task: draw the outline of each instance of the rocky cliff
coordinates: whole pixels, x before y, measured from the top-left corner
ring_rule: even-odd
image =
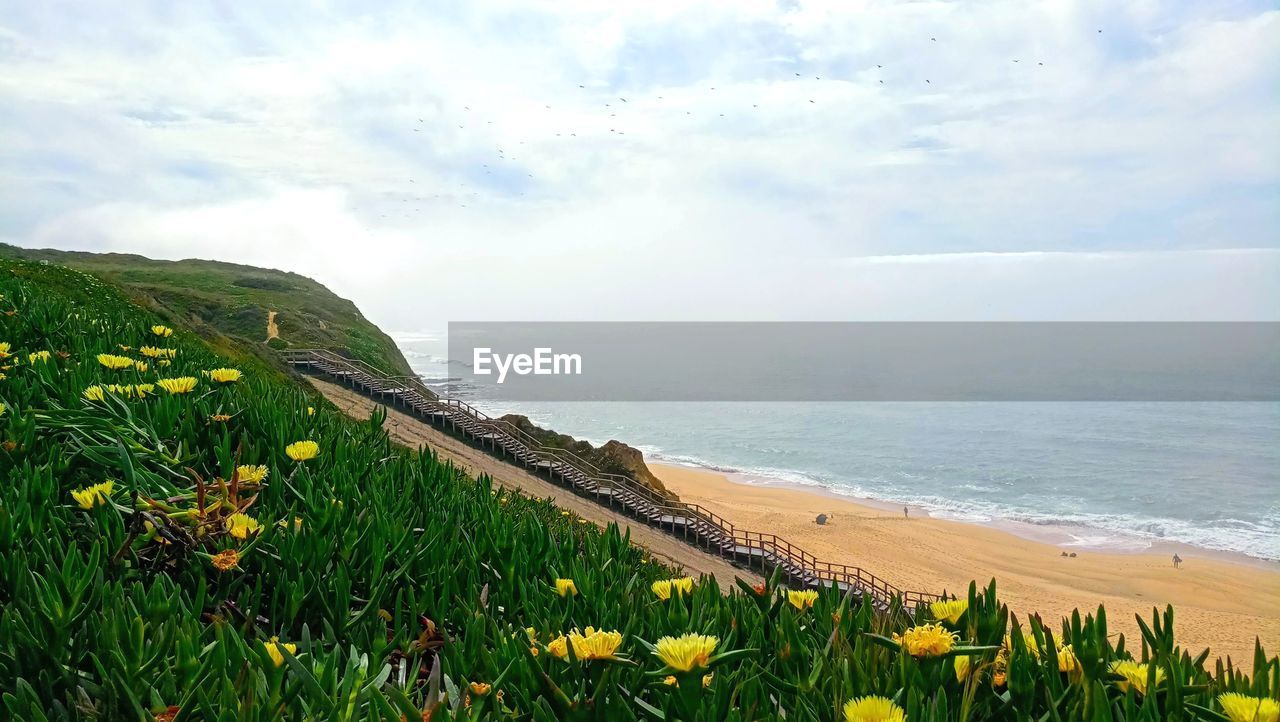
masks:
[[[588,442],[535,425],[524,415],[509,414],[501,418],[516,426],[545,445],[570,451],[580,456],[605,472],[627,476],[673,499],[677,498],[648,468],[640,451],[620,441],[612,440],[596,448]]]

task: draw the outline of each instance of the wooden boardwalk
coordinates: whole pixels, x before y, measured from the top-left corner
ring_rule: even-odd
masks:
[[[822,561],[776,535],[740,529],[704,507],[678,501],[624,476],[604,472],[586,460],[567,450],[546,446],[511,423],[487,415],[461,400],[440,398],[413,376],[390,376],[362,362],[346,358],[327,350],[300,349],[281,352],[285,361],[298,368],[329,377],[365,395],[398,408],[427,423],[448,432],[497,457],[519,465],[583,496],[747,569],[757,570],[765,577],[777,569],[790,587],[832,586],[868,596],[876,607],[888,611],[900,605],[909,611],[940,598],[938,594],[900,590],[861,568]]]

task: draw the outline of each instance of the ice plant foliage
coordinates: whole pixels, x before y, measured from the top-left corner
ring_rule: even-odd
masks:
[[[994,583],[943,602],[883,610],[854,592],[800,590],[801,581],[776,570],[730,584],[709,576],[693,579],[651,557],[614,524],[596,525],[540,499],[467,476],[433,456],[394,446],[380,416],[354,420],[335,412],[311,414],[315,392],[283,376],[245,372],[234,383],[216,378],[237,364],[180,329],[160,349],[148,329],[162,321],[134,305],[108,282],[60,267],[0,260],[0,296],[23,313],[0,312],[0,465],[0,718],[17,722],[188,718],[221,722],[318,719],[407,720],[675,720],[703,722],[734,720],[945,722],[1052,720],[1063,722],[1279,721],[1280,660],[1263,650],[1220,666],[1177,643],[1171,609],[1155,615],[1123,641],[1101,609],[1055,621],[1002,606]],[[28,366],[29,354],[49,348],[49,365]]]

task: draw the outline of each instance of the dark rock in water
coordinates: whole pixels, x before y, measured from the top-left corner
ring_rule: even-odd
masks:
[[[1070,558],[1074,558],[1078,555],[1074,552],[1071,552],[1069,555]]]
[[[1068,553],[1066,551],[1062,551],[1060,556],[1064,557],[1068,557]]]
[[[815,520],[818,525],[825,525],[829,517],[825,514],[819,514]]]
[[[543,445],[567,450],[581,457],[603,471],[628,477],[673,499],[679,498],[666,489],[662,482],[648,469],[641,451],[613,439],[596,449],[589,442],[577,440],[570,436],[536,426],[525,415],[509,414],[501,418],[537,440]]]

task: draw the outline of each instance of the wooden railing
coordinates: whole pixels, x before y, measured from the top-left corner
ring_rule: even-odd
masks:
[[[289,364],[336,378],[365,395],[387,400],[425,422],[445,429],[496,455],[509,458],[607,506],[744,567],[768,573],[778,569],[791,586],[834,586],[870,597],[875,606],[888,611],[899,604],[909,611],[942,597],[934,594],[901,590],[860,567],[822,561],[792,543],[773,534],[743,530],[707,508],[682,502],[623,475],[604,472],[591,462],[563,448],[547,446],[514,424],[488,415],[461,400],[440,398],[416,377],[387,375],[367,364],[323,349],[292,349],[281,352]]]

